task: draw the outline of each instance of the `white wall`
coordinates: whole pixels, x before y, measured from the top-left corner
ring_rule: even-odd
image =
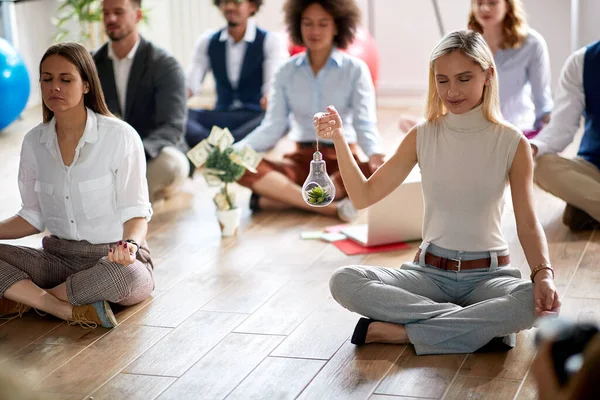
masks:
[[[358,0],[363,14],[363,23],[366,27],[370,19],[375,23],[370,27],[379,45],[380,65],[378,90],[380,105],[421,105],[426,90],[428,58],[431,50],[440,37],[432,0]],[[146,7],[151,9],[151,25],[142,29],[145,35],[169,50],[187,67],[195,40],[204,30],[221,28],[223,20],[217,8],[213,6],[212,0],[145,0]],[[547,40],[550,52],[553,82],[557,81],[562,65],[571,51],[571,0],[524,0],[531,26],[542,34]],[[465,27],[471,0],[438,0],[445,32]],[[599,0],[579,0],[582,8],[580,43],[586,43],[593,35],[600,36],[600,30],[593,17],[600,14],[600,4]],[[284,0],[267,0],[257,17],[257,22],[264,28],[284,32],[281,9]],[[210,92],[213,85],[209,78],[206,84],[206,91]],[[588,12],[588,8],[594,8],[596,12]],[[373,13],[369,16],[369,3]]]
[[[15,39],[16,48],[24,60],[30,76],[31,90],[28,106],[37,105],[41,104],[41,97],[39,87],[39,62],[44,53],[51,44],[54,33],[54,26],[52,23],[51,18],[54,14],[57,7],[57,0],[32,0],[20,3],[10,5],[14,8],[15,24],[12,28]]]
[[[579,33],[579,45],[581,46],[596,41],[600,40],[600,25],[597,20],[600,16],[600,0],[578,0],[580,4],[580,12],[579,17],[580,25],[578,35]]]
[[[427,82],[427,69],[429,53],[440,37],[432,1],[428,0],[357,0],[363,13],[363,23],[366,27],[369,20],[375,21],[371,29],[377,41],[380,55],[379,85],[378,90],[380,105],[400,105],[421,106]],[[208,29],[219,29],[223,24],[223,19],[212,0],[144,0],[144,7],[150,10],[150,22],[148,26],[142,25],[141,30],[146,37],[168,50],[187,68],[195,41],[199,35]],[[529,16],[530,25],[546,38],[550,52],[553,81],[555,83],[565,60],[571,52],[571,1],[579,1],[580,7],[579,46],[600,39],[600,25],[596,21],[600,11],[600,0],[523,0]],[[32,80],[32,94],[30,103],[39,103],[37,65],[45,49],[50,45],[54,30],[51,20],[55,12],[57,0],[32,0],[15,4],[16,24],[18,47],[28,66]],[[438,0],[445,30],[448,31],[465,27],[471,0]],[[282,0],[265,0],[265,4],[255,19],[264,28],[283,33]],[[208,93],[212,91],[212,81],[208,79],[205,86]],[[369,16],[369,4],[374,12]]]

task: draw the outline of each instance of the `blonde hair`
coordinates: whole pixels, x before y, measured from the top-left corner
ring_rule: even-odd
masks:
[[[515,48],[519,48],[523,43],[528,35],[529,28],[526,19],[526,14],[521,0],[504,0],[507,5],[507,11],[504,19],[502,23],[502,40],[500,44],[500,49]],[[473,6],[471,6],[471,10],[469,14],[468,28],[477,32],[483,33],[483,28],[475,18],[473,11]]]
[[[430,57],[429,82],[428,95],[426,109],[426,120],[431,121],[447,114],[448,112],[436,89],[436,82],[434,68],[435,61],[439,58],[458,50],[471,59],[476,63],[485,71],[491,70],[495,72],[495,65],[492,53],[486,43],[481,34],[473,31],[463,30],[458,30],[447,34],[443,37],[433,50]],[[482,111],[486,119],[493,123],[502,123],[503,119],[500,112],[498,81],[496,74],[492,73],[489,78],[489,84],[484,86]]]

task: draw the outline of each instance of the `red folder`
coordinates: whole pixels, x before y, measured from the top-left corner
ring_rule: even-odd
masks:
[[[411,247],[403,242],[381,245],[377,246],[367,247],[361,245],[349,239],[342,240],[333,242],[331,243],[337,247],[337,248],[347,255],[369,254],[370,253],[384,252],[409,249]]]

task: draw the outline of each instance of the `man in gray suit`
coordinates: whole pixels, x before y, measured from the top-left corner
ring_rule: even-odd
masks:
[[[97,68],[106,101],[111,112],[131,125],[138,132],[142,139],[147,159],[147,176],[151,202],[155,203],[176,191],[190,173],[190,164],[185,154],[188,149],[184,139],[184,131],[187,108],[186,84],[184,74],[180,65],[173,57],[140,36],[136,25],[142,19],[141,0],[103,0],[103,20],[107,34],[110,40],[94,53],[93,57]]]

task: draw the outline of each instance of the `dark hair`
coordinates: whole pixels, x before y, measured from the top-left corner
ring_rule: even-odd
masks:
[[[46,51],[40,62],[39,68],[40,80],[42,72],[42,64],[49,56],[56,55],[63,57],[76,67],[82,80],[88,83],[89,87],[88,93],[84,94],[84,105],[100,115],[112,116],[106,104],[95,64],[89,52],[80,44],[73,42],[66,42],[53,45]],[[43,119],[44,123],[48,122],[53,118],[54,114],[43,101]]]
[[[142,0],[129,0],[133,3],[139,8],[141,8],[142,4]]]
[[[246,0],[250,3],[254,3],[256,8],[256,11],[251,14],[253,17],[259,10],[263,3],[263,0]],[[221,0],[213,0],[213,4],[218,7],[220,7]]]
[[[301,21],[303,12],[311,5],[315,3],[320,5],[333,17],[337,30],[337,34],[334,38],[334,42],[337,47],[344,49],[353,41],[361,17],[360,10],[354,0],[287,0],[283,7],[285,18],[285,22],[290,38],[294,44],[304,46],[301,31]]]

